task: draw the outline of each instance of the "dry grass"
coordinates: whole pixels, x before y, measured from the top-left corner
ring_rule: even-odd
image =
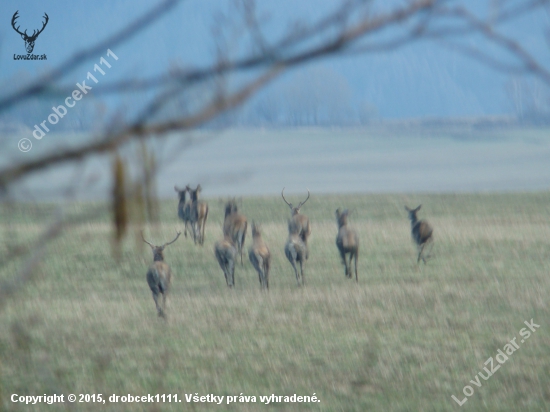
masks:
[[[144,277],[152,258],[150,250],[131,239],[124,244],[118,264],[110,252],[108,215],[102,215],[75,228],[49,246],[49,255],[33,282],[13,298],[0,314],[0,410],[59,410],[59,406],[40,405],[28,408],[9,402],[11,394],[75,393],[132,394],[176,393],[183,402],[177,405],[110,404],[108,410],[260,410],[273,407],[279,410],[370,411],[450,411],[458,408],[450,395],[463,399],[462,389],[483,368],[485,360],[519,333],[524,321],[533,318],[541,327],[481,388],[477,388],[462,410],[550,410],[550,330],[547,298],[550,293],[550,193],[488,195],[369,195],[312,197],[303,210],[312,220],[311,253],[306,269],[306,287],[297,288],[292,269],[283,254],[288,210],[279,197],[244,198],[242,212],[263,225],[263,236],[273,255],[269,293],[261,293],[257,274],[248,261],[236,267],[236,288],[229,291],[213,254],[213,244],[221,235],[222,207],[212,200],[204,247],[195,247],[190,239],[181,238],[164,253],[175,274],[168,306],[168,322],[159,319]],[[14,242],[26,244],[49,223],[49,206],[25,205],[0,215],[1,254]],[[335,245],[336,225],[333,212],[338,206],[353,209],[349,222],[360,233],[359,284],[346,279]],[[227,395],[318,395],[320,404],[284,404],[238,403],[230,405],[185,404],[184,393]],[[427,218],[435,229],[434,259],[418,267],[403,205],[415,206],[422,201],[421,218]],[[148,239],[160,244],[173,236],[174,227],[178,227],[174,201],[163,204],[160,227],[150,228]],[[13,260],[4,267],[2,278],[11,280],[21,262]],[[75,204],[67,212],[77,214],[90,209],[90,204]],[[79,404],[76,409],[95,411],[106,406]]]

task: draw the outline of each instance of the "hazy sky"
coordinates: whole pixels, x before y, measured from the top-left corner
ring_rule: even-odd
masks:
[[[450,51],[433,42],[424,42],[386,53],[370,54],[354,57],[323,60],[313,63],[329,69],[341,77],[351,92],[353,102],[368,102],[377,108],[382,117],[397,118],[424,116],[458,116],[509,113],[511,109],[504,88],[509,75],[501,74],[467,58]],[[53,2],[36,0],[22,1],[0,1],[0,84],[6,85],[21,70],[27,71],[33,76],[55,66],[81,49],[102,40],[151,7],[152,1],[138,0]],[[113,50],[120,58],[100,81],[113,81],[124,78],[143,77],[163,72],[171,62],[194,67],[205,65],[215,57],[215,44],[212,38],[212,28],[224,26],[223,14],[232,18],[236,15],[233,0],[188,0],[182,2],[156,23],[123,45],[116,46]],[[261,0],[257,3],[266,38],[276,38],[296,21],[311,21],[332,9],[337,2],[332,0],[272,1]],[[508,32],[516,35],[541,57],[548,54],[546,44],[540,28],[548,22],[548,15],[540,13],[523,17],[507,27]],[[11,28],[11,17],[19,9],[18,25],[30,32],[41,27],[43,13],[49,13],[49,24],[36,41],[34,54],[47,54],[47,61],[29,61],[13,60],[13,54],[25,54],[23,39]],[[96,62],[91,59],[74,70],[67,78],[66,85],[83,80]],[[235,55],[246,50],[246,42],[234,42],[228,46]],[[470,6],[476,3],[480,13],[486,13],[485,6],[496,2],[467,2]],[[238,37],[238,33],[225,30],[232,36]],[[479,39],[468,39],[474,45]],[[286,82],[293,75],[292,71],[286,77]]]
[[[406,146],[408,139],[392,140],[361,134],[358,138],[335,129],[314,139],[319,154],[299,160],[302,180],[288,191],[303,191],[304,186],[316,191],[400,191],[535,190],[546,187],[548,142],[539,136],[529,140],[517,135],[509,142],[499,136],[498,144],[476,143],[442,135],[441,146],[430,139],[414,141],[413,149]],[[434,42],[424,42],[406,46],[391,52],[320,60],[289,72],[261,93],[259,99],[290,86],[303,86],[304,95],[321,91],[335,98],[347,98],[353,103],[370,103],[384,118],[403,118],[427,116],[477,116],[512,112],[504,88],[510,77],[453,52]],[[151,0],[50,2],[52,1],[0,1],[0,95],[17,86],[17,78],[31,80],[72,56],[79,50],[88,48],[102,41],[151,8]],[[71,87],[86,79],[89,71],[103,84],[129,79],[145,78],[165,72],[170,66],[203,67],[216,59],[214,35],[218,30],[225,34],[225,49],[231,57],[250,52],[248,39],[243,40],[234,0],[189,0],[181,2],[157,22],[123,44],[111,46],[118,60],[103,54],[111,67],[102,64],[104,75],[93,70],[101,56],[85,61],[69,73],[62,84]],[[273,193],[292,180],[295,170],[285,162],[296,135],[267,135],[263,140],[257,137],[259,130],[248,134],[230,133],[210,143],[185,152],[172,166],[162,169],[159,190],[161,196],[173,196],[173,184],[204,183],[209,195]],[[330,0],[276,1],[259,1],[259,17],[265,37],[274,41],[298,21],[311,22],[331,10],[337,2]],[[548,14],[525,15],[506,27],[506,33],[515,36],[545,64],[549,62],[546,44],[541,29],[548,27]],[[0,152],[0,162],[12,163],[75,143],[85,134],[62,134],[58,128],[39,141],[27,131],[24,137],[33,141],[32,153],[21,153],[16,148],[17,136],[8,136],[12,150]],[[25,54],[24,42],[11,26],[12,15],[19,10],[18,25],[29,33],[41,27],[45,12],[49,15],[49,23],[36,41],[34,55],[47,54],[46,61],[15,61],[13,55]],[[85,170],[99,182],[90,197],[101,196],[109,186],[109,158],[89,158]],[[44,181],[65,185],[73,164],[33,176],[25,185],[30,192],[44,190]],[[44,102],[45,113],[31,101],[22,103],[31,126],[45,119],[51,111],[52,103]],[[105,99],[112,110],[119,103],[139,103],[149,96],[132,95]],[[356,169],[355,180],[344,187],[336,176],[344,175],[351,163]],[[478,37],[458,39],[492,53]],[[310,141],[301,134],[299,154],[309,153]],[[256,143],[270,139],[277,143],[269,153]],[[87,118],[88,106],[82,104],[71,110]],[[478,5],[476,11],[482,15],[488,13],[479,4],[497,4],[492,1],[467,3]],[[406,152],[418,150],[418,156],[406,157]],[[171,103],[170,108],[179,114],[177,105]],[[272,155],[281,150],[282,156]],[[347,162],[352,157],[357,163]]]

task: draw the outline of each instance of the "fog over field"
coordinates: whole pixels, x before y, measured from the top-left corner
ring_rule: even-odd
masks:
[[[150,146],[156,148],[161,166],[156,180],[159,197],[175,199],[174,183],[180,186],[202,184],[204,197],[229,196],[268,195],[279,193],[284,186],[289,193],[303,194],[308,187],[313,193],[373,193],[530,191],[547,190],[550,186],[550,137],[546,129],[505,130],[451,133],[447,132],[391,132],[372,129],[357,130],[339,129],[301,129],[272,131],[246,129],[221,132],[200,132],[189,134],[195,140],[188,148],[182,149],[179,134]],[[91,158],[84,167],[66,167],[42,173],[27,180],[20,188],[19,196],[31,194],[34,199],[61,199],[64,195],[60,190],[82,173],[82,182],[93,181],[90,185],[84,184],[73,195],[80,199],[105,199],[111,186],[109,161]],[[80,136],[47,136],[35,146],[37,152],[59,144],[61,139],[69,141]]]

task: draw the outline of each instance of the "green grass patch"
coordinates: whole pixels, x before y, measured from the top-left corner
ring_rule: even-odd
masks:
[[[550,333],[548,299],[550,292],[550,192],[513,194],[313,195],[302,210],[311,219],[310,258],[305,268],[306,286],[298,289],[292,269],[284,254],[288,208],[279,196],[242,199],[241,212],[262,225],[264,238],[273,255],[269,293],[261,292],[259,281],[246,252],[244,265],[236,264],[236,288],[229,290],[213,254],[213,245],[221,236],[223,206],[218,199],[209,199],[210,211],[203,248],[182,236],[164,252],[174,274],[166,322],[158,318],[144,275],[153,255],[131,230],[117,258],[112,252],[110,218],[104,204],[81,203],[65,206],[67,216],[90,215],[84,222],[71,226],[47,247],[47,254],[31,282],[7,301],[0,314],[0,410],[58,410],[62,408],[44,404],[28,407],[10,402],[10,394],[33,395],[60,393],[118,395],[177,394],[182,404],[109,404],[107,410],[192,410],[453,411],[459,408],[450,395],[463,399],[462,389],[484,368],[484,362],[516,336],[530,318],[542,326],[481,386],[461,409],[475,411],[550,410]],[[1,281],[11,281],[26,261],[13,252],[32,247],[34,239],[54,220],[55,205],[18,204],[0,209]],[[346,279],[335,244],[336,230],[334,211],[338,206],[351,209],[350,222],[360,236],[359,283]],[[434,226],[434,258],[425,265],[417,265],[405,207],[423,203],[420,215]],[[160,225],[145,228],[147,239],[156,244],[171,240],[177,227],[176,200],[161,202]],[[186,404],[184,394],[255,395],[258,403]],[[259,395],[317,395],[321,403],[261,405]],[[79,403],[76,410],[103,411],[104,405]],[[251,244],[249,231],[245,249]]]

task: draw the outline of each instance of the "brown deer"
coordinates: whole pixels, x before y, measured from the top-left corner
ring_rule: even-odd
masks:
[[[141,234],[143,241],[149,245],[153,251],[154,261],[152,265],[149,268],[146,276],[147,282],[152,292],[153,299],[154,299],[158,314],[161,317],[165,317],[166,301],[171,282],[171,269],[164,261],[163,251],[165,247],[175,242],[182,232],[176,231],[176,237],[172,241],[160,246],[156,246],[147,241],[143,236],[143,231]],[[159,295],[162,294],[162,305],[159,304]]]
[[[423,220],[418,220],[417,213],[420,209],[422,205],[419,205],[416,209],[411,209],[405,205],[405,210],[408,212],[411,223],[411,233],[412,237],[416,244],[418,249],[418,254],[417,263],[422,259],[425,265],[426,263],[426,258],[432,257],[429,255],[424,255],[423,253],[427,245],[430,245],[430,252],[433,247],[433,229],[427,221]]]
[[[243,250],[247,229],[247,221],[246,217],[238,213],[237,203],[233,200],[231,200],[226,203],[225,210],[225,215],[223,229],[224,236],[230,236],[236,246],[241,259],[241,265],[243,265]]]
[[[291,218],[295,223],[296,228],[299,230],[299,235],[305,245],[307,250],[308,239],[311,233],[311,228],[309,220],[307,216],[300,214],[300,210],[302,206],[306,203],[310,196],[309,188],[308,191],[308,196],[303,202],[299,202],[298,206],[295,207],[285,199],[284,194],[284,187],[281,193],[282,197],[285,202],[289,207],[291,211]]]
[[[186,200],[186,195],[188,191],[187,186],[184,190],[175,185],[174,189],[178,194],[179,199],[178,208],[178,216],[184,223],[184,236],[187,237],[187,233],[188,227],[191,222],[191,201]]]
[[[352,259],[355,259],[355,272],[356,282],[358,282],[357,262],[358,258],[359,242],[358,236],[355,230],[349,227],[348,226],[348,218],[349,212],[346,208],[342,213],[338,208],[335,213],[338,226],[338,234],[336,240],[336,244],[341,256],[345,269],[345,277],[352,279],[352,271],[351,267]],[[345,257],[349,253],[349,264]]]
[[[301,227],[291,218],[288,223],[289,235],[288,239],[285,245],[285,254],[294,269],[298,286],[300,286],[300,277],[301,279],[301,285],[305,285],[304,272],[304,268],[305,262],[308,258],[308,253],[307,246],[300,235]],[[297,272],[296,263],[299,263],[300,267],[300,274]]]
[[[261,227],[253,221],[252,226],[252,231],[253,243],[249,250],[249,257],[250,261],[258,273],[261,288],[269,289],[269,272],[271,259],[271,255],[269,250],[262,238],[261,233]]]
[[[200,183],[195,189],[191,189],[188,184],[185,188],[189,191],[190,197],[190,213],[189,218],[193,233],[193,238],[196,245],[197,241],[202,246],[204,242],[205,226],[208,215],[208,205],[206,202],[199,200],[199,195],[202,190]]]
[[[216,243],[214,249],[215,255],[222,270],[223,270],[226,281],[228,287],[231,288],[235,285],[234,276],[235,262],[235,258],[237,253],[237,249],[231,237],[225,235],[223,239],[217,242]]]

